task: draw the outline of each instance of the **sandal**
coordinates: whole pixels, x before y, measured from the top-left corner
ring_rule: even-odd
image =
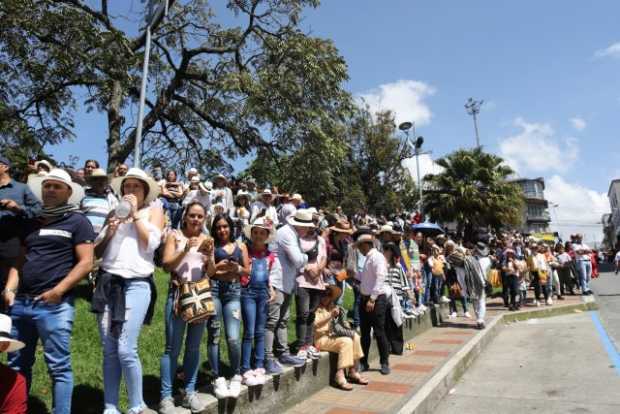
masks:
[[[344,378],[337,378],[335,379],[336,385],[336,387],[342,390],[347,391],[352,391],[353,389],[353,387],[347,382],[346,378],[342,377]]]
[[[348,381],[353,384],[362,385],[368,385],[369,381],[358,373],[357,372],[353,375],[349,375],[348,377]]]

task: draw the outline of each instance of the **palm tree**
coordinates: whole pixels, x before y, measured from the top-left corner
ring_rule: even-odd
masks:
[[[424,183],[427,188],[424,199],[424,211],[430,216],[431,220],[443,223],[456,222],[458,233],[463,235],[465,240],[474,241],[476,231],[481,227],[498,229],[502,227],[513,227],[519,225],[522,219],[522,211],[524,204],[522,190],[515,184],[506,180],[514,171],[504,163],[502,158],[495,155],[483,152],[481,148],[469,150],[458,150],[438,160],[437,164],[444,168],[440,174],[429,174],[424,177]]]

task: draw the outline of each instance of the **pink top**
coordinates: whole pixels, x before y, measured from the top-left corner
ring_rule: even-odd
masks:
[[[204,277],[203,267],[204,263],[203,254],[197,251],[199,246],[195,246],[190,248],[174,271],[178,278],[182,281],[189,281],[196,282]],[[185,249],[188,240],[180,230],[175,230],[174,234],[176,241],[176,251],[179,252]]]
[[[300,238],[300,244],[302,252],[307,253],[313,250],[318,241],[318,254],[316,259],[310,260],[310,256],[307,264],[324,263],[327,258],[327,252],[325,240],[321,236],[316,236],[311,238]],[[325,290],[325,285],[322,273],[317,279],[313,279],[305,272],[301,272],[296,279],[298,287]]]

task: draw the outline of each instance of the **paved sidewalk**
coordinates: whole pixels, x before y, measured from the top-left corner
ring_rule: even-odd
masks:
[[[554,414],[575,413],[620,414],[620,377],[604,348],[593,319],[597,313],[584,312],[542,319],[534,319],[513,324],[508,328],[502,330],[484,352],[484,356],[477,359],[453,388],[451,392],[433,412],[437,414],[461,413],[492,414],[498,413],[515,414],[534,412]]]
[[[371,383],[367,386],[356,386],[352,392],[342,391],[333,387],[327,387],[287,411],[290,414],[331,414],[390,413],[397,412],[450,358],[467,344],[480,331],[475,328],[475,320],[459,317],[442,327],[434,328],[414,338],[415,351],[407,351],[401,356],[390,355],[391,374],[385,377],[379,373],[377,360],[371,363],[371,372],[364,373]],[[507,311],[503,306],[501,299],[497,298],[487,302],[487,320],[491,320]],[[567,296],[565,301],[558,301],[550,308],[581,303],[581,296]],[[522,311],[542,309],[527,305]]]

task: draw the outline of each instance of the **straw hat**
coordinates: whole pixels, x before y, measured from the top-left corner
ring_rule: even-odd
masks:
[[[26,345],[22,342],[11,338],[12,319],[9,316],[4,314],[0,314],[0,343],[4,343],[9,342],[9,347],[4,352],[14,352],[23,348]]]
[[[72,192],[70,198],[69,196],[68,204],[78,205],[84,196],[84,190],[79,184],[72,181],[70,175],[63,169],[56,168],[51,170],[47,175],[41,176],[31,176],[28,181],[28,185],[30,189],[37,198],[42,201],[42,184],[46,181],[55,181],[60,182],[70,187]]]
[[[293,217],[289,218],[289,224],[298,227],[302,227],[315,228],[315,223],[314,225],[312,213],[309,209],[298,209]]]
[[[391,225],[387,224],[382,226],[381,227],[377,233],[379,235],[383,233],[387,233],[394,234],[394,231]]]
[[[361,234],[357,239],[355,243],[358,245],[364,243],[374,243],[374,237],[370,234]]]
[[[38,169],[39,166],[44,166],[49,170],[47,171],[51,171],[53,168],[52,164],[49,161],[45,160],[41,160],[36,162],[35,162],[34,166]]]
[[[294,193],[290,198],[291,201],[303,201],[303,199],[301,195],[297,193]]]
[[[353,229],[349,221],[340,219],[334,225],[334,226],[329,227],[329,230],[340,233],[353,234]]]
[[[264,197],[266,196],[273,197],[273,193],[272,192],[269,188],[265,188],[261,193],[261,196]]]
[[[265,243],[269,244],[274,240],[276,236],[276,231],[272,221],[267,218],[263,217],[258,217],[253,223],[245,225],[244,229],[244,233],[247,239],[251,240],[251,231],[254,227],[264,229],[269,231],[269,236]]]
[[[86,180],[87,181],[104,178],[107,179],[109,178],[106,172],[101,168],[97,168],[92,171],[91,175],[90,175],[85,178]]]
[[[110,185],[113,190],[117,195],[122,196],[122,184],[125,180],[129,178],[133,178],[141,181],[145,183],[149,189],[148,194],[145,194],[144,204],[147,205],[151,202],[155,200],[158,196],[160,192],[159,186],[156,181],[146,174],[143,170],[133,167],[135,168],[130,168],[125,176],[116,177],[111,181]]]
[[[237,200],[242,197],[244,197],[249,201],[251,198],[251,194],[250,196],[249,192],[243,190],[239,190],[235,197],[236,201]]]

